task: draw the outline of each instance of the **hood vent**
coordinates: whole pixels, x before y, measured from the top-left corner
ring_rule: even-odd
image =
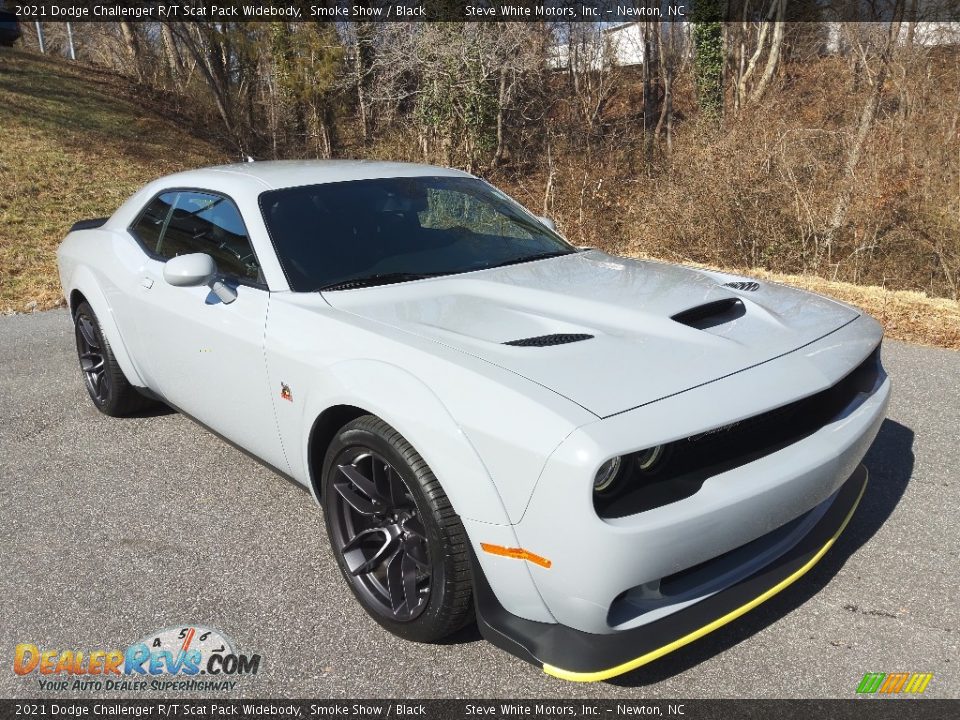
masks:
[[[673,315],[671,319],[679,323],[702,330],[714,327],[738,319],[747,312],[743,303],[739,298],[727,298],[694,307]]]
[[[760,286],[758,282],[752,281],[734,281],[723,284],[723,286],[737,290],[747,292],[753,292],[758,290]]]
[[[588,334],[552,334],[525,338],[504,342],[504,345],[524,347],[545,347],[572,343],[591,339],[595,336]]]

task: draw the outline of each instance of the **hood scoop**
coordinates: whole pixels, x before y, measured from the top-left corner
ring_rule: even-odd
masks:
[[[698,329],[704,330],[733,321],[745,315],[746,309],[742,301],[738,298],[726,298],[690,308],[672,316],[671,319],[681,324]]]
[[[524,347],[545,347],[573,343],[591,339],[595,336],[588,334],[571,334],[553,334],[524,338],[503,342],[504,345]]]

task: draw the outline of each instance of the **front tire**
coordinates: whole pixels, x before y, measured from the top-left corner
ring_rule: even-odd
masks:
[[[456,631],[473,619],[472,589],[466,532],[434,474],[413,447],[392,426],[369,414],[344,425],[330,445],[323,464],[323,501],[327,530],[337,563],[350,589],[366,612],[383,627],[402,638],[422,642],[435,642]]]
[[[147,410],[156,403],[142,395],[128,382],[113,353],[109,343],[103,333],[93,309],[87,302],[81,302],[77,307],[74,315],[75,335],[78,356],[87,391],[96,408],[108,416],[119,417]]]

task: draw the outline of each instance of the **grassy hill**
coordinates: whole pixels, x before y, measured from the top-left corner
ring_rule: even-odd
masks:
[[[229,157],[219,148],[184,128],[192,124],[172,111],[159,110],[156,98],[149,109],[136,99],[150,93],[119,76],[93,67],[0,47],[0,232],[0,314],[54,308],[63,302],[56,271],[55,250],[71,224],[77,220],[111,214],[121,202],[146,181],[182,169],[229,161]],[[883,322],[889,336],[920,343],[960,349],[960,303],[919,293],[867,287],[803,276],[785,276],[747,268],[746,273],[824,293],[861,306]]]
[[[220,150],[177,127],[177,117],[162,118],[130,99],[135,90],[121,78],[92,67],[0,47],[0,266],[0,313],[58,306],[62,298],[55,267],[55,249],[75,220],[110,215],[124,199],[150,179],[182,169],[228,160]]]

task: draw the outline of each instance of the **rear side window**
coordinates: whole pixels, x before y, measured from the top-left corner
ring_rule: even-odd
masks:
[[[230,199],[216,194],[196,191],[175,191],[160,195],[148,205],[131,229],[150,254],[164,260],[188,253],[205,253],[213,257],[221,274],[262,285],[260,269],[239,210]]]
[[[149,253],[155,254],[165,225],[170,216],[176,193],[167,193],[157,197],[147,206],[138,219],[130,229],[135,236]]]

